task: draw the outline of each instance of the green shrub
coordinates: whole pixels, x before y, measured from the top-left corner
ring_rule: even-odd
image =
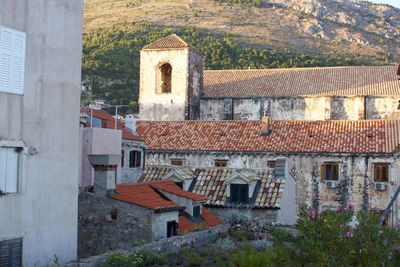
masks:
[[[190,266],[201,266],[204,262],[204,260],[199,253],[193,250],[182,250],[181,252],[182,256],[183,256]]]
[[[139,252],[128,255],[120,253],[113,253],[110,255],[105,263],[100,264],[100,267],[138,267],[151,266],[157,264],[164,264],[166,260],[164,254],[157,254],[150,252],[142,251],[144,252]]]
[[[230,231],[229,234],[232,239],[236,241],[245,241],[251,239],[251,237],[250,233],[242,229],[237,229]]]

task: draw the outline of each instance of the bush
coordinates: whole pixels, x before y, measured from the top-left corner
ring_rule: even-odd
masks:
[[[231,251],[235,249],[236,247],[235,243],[229,238],[220,238],[216,241],[215,245],[220,249],[224,251]]]
[[[105,263],[100,264],[100,267],[138,267],[151,266],[155,264],[164,264],[166,260],[164,254],[156,254],[152,252],[147,252],[139,252],[128,255],[120,253],[112,253],[109,257]]]
[[[204,262],[203,258],[200,255],[200,254],[193,250],[184,250],[181,252],[183,256],[190,266],[201,266]]]

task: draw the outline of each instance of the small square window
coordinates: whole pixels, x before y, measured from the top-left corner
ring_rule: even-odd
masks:
[[[176,185],[182,189],[183,189],[183,182],[175,182]]]
[[[171,165],[178,166],[183,166],[183,160],[181,159],[171,159]]]
[[[228,161],[229,160],[215,160],[214,163],[215,163],[215,167],[222,167],[220,168],[224,167],[227,167]]]
[[[231,203],[240,204],[247,204],[249,200],[249,185],[247,184],[231,184],[230,187],[230,201]]]
[[[0,189],[2,194],[9,193],[18,193],[19,168],[19,155],[22,148],[8,147],[0,147]]]
[[[332,180],[337,181],[339,178],[339,164],[337,163],[325,163],[321,165],[321,180]]]
[[[389,180],[389,164],[385,163],[377,163],[379,164],[374,164],[374,181],[377,182],[388,182]]]
[[[276,163],[276,161],[274,160],[269,160],[267,163],[268,168],[275,169]]]

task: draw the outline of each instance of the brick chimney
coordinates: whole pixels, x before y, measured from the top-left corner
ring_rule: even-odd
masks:
[[[264,136],[269,136],[271,134],[272,130],[271,131],[270,121],[269,117],[265,116],[263,116],[261,120],[261,135]]]
[[[116,184],[116,172],[118,164],[121,158],[121,155],[88,155],[89,161],[92,166],[93,166],[94,170],[94,190],[96,196],[106,196],[114,193]]]

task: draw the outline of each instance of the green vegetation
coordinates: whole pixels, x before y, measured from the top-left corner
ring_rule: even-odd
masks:
[[[250,7],[251,6],[261,7],[262,5],[262,0],[213,0],[216,2],[223,3],[221,2],[230,3],[234,3],[239,4]]]
[[[209,32],[195,30],[191,28],[181,29],[162,29],[143,27],[142,30],[127,32],[117,29],[105,32],[98,30],[84,34],[83,57],[83,68],[82,73],[84,86],[89,89],[81,95],[84,102],[95,99],[103,99],[112,104],[122,104],[129,105],[131,111],[137,112],[138,108],[139,71],[140,51],[145,45],[170,34],[176,33],[198,50],[205,56],[205,69],[234,69],[257,68],[280,68],[326,66],[353,65],[357,63],[352,58],[343,58],[339,56],[330,58],[298,54],[288,49],[280,51],[266,47],[262,48],[253,48],[246,45],[239,46],[231,35],[213,36]]]
[[[121,253],[114,253],[110,255],[106,262],[100,264],[100,267],[142,267],[163,264],[167,261],[164,254],[156,254],[152,252],[138,252],[130,255],[126,255]]]

